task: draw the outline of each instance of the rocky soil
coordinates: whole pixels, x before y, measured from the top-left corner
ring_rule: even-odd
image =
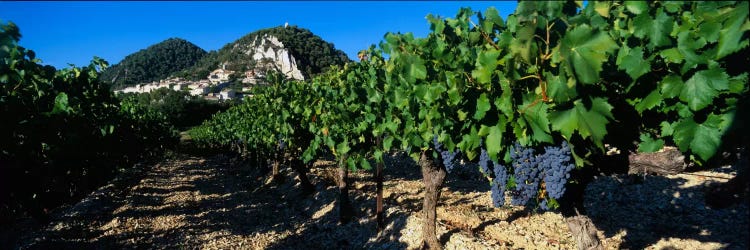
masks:
[[[355,220],[345,225],[337,224],[335,169],[330,161],[317,161],[309,175],[318,192],[310,196],[303,195],[299,190],[294,172],[284,168],[285,182],[279,184],[269,181],[267,174],[227,156],[197,157],[183,155],[154,165],[138,167],[96,191],[80,202],[53,212],[51,222],[40,229],[21,236],[16,248],[27,249],[81,249],[158,248],[245,249],[414,249],[420,247],[421,227],[422,184],[419,169],[410,158],[398,154],[386,158],[384,190],[387,229],[377,234],[374,216],[375,188],[371,172],[361,171],[350,174],[353,180],[351,197],[356,210]],[[589,185],[586,191],[585,207],[598,229],[598,233],[606,249],[748,249],[748,207],[746,202],[721,209],[708,209],[703,200],[703,187],[713,182],[725,182],[737,172],[727,167],[715,170],[665,176],[602,176]],[[438,234],[447,249],[576,249],[575,244],[561,215],[553,212],[537,213],[514,207],[495,208],[491,206],[489,187],[473,167],[466,167],[456,173],[449,174],[438,209]]]

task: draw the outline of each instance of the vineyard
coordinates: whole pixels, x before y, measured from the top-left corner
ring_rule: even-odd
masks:
[[[514,223],[510,212],[549,219],[570,230],[553,236],[566,242],[522,245],[494,234],[490,243],[475,248],[567,248],[590,249],[628,247],[612,243],[612,236],[597,235],[597,227],[607,227],[606,215],[632,205],[628,199],[604,198],[594,206],[589,200],[601,190],[616,194],[618,189],[599,185],[603,182],[644,183],[667,190],[674,178],[630,177],[625,182],[597,175],[617,173],[629,156],[663,152],[675,147],[689,169],[707,171],[730,163],[738,174],[730,181],[740,189],[718,189],[728,197],[747,192],[748,120],[748,76],[750,33],[747,2],[620,2],[549,2],[521,1],[514,13],[503,20],[493,7],[479,13],[464,7],[452,18],[427,15],[431,33],[420,39],[409,33],[387,33],[380,43],[360,52],[360,61],[333,68],[306,81],[285,79],[283,74],[268,73],[269,86],[254,88],[251,97],[189,130],[190,144],[198,150],[232,152],[236,165],[255,173],[254,177],[270,175],[269,183],[248,177],[248,184],[228,183],[250,189],[273,186],[300,193],[294,198],[282,198],[294,209],[323,199],[335,203],[336,218],[310,216],[326,230],[351,227],[364,220],[382,234],[392,233],[396,218],[407,224],[415,224],[397,213],[419,212],[418,239],[384,248],[464,248],[451,239],[445,239],[445,224],[459,232],[463,226],[491,228],[499,222]],[[97,67],[107,66],[99,61],[89,67],[52,71],[34,63],[34,53],[14,45],[21,35],[8,24],[3,29],[4,52],[0,72],[2,115],[10,120],[2,121],[3,154],[0,163],[16,167],[9,176],[22,176],[23,162],[34,158],[40,169],[51,164],[37,159],[60,159],[49,155],[79,142],[98,150],[101,144],[130,143],[140,150],[174,145],[174,138],[152,137],[171,133],[163,118],[130,108],[126,99],[119,103],[97,85]],[[456,207],[483,214],[475,225],[445,214]],[[374,248],[387,243],[348,239],[353,245],[337,245],[341,248],[357,247]],[[114,154],[141,155],[143,151],[120,152],[105,148],[97,160],[111,160]],[[747,234],[739,234],[744,238],[724,248],[746,248]],[[87,131],[77,142],[68,141],[69,132]],[[475,189],[462,196],[454,194],[456,185]],[[321,185],[327,172],[336,193]],[[290,246],[299,246],[303,240],[285,234]],[[26,197],[34,192],[25,186],[13,188]],[[69,167],[75,173],[93,170],[74,164]],[[260,207],[272,202],[257,197]],[[364,210],[362,202],[375,206]],[[484,199],[474,196],[490,192]]]

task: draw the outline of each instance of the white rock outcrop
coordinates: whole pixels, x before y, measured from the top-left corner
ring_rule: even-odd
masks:
[[[256,62],[256,68],[264,69],[274,69],[279,71],[291,79],[304,80],[304,77],[302,73],[299,69],[295,58],[276,37],[267,34],[258,38],[244,53],[251,56]]]

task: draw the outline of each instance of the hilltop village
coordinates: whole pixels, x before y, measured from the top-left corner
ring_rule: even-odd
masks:
[[[264,84],[265,78],[265,74],[261,73],[256,73],[253,69],[243,73],[244,78],[235,80],[229,77],[236,71],[227,70],[225,64],[222,68],[214,70],[204,79],[196,81],[187,80],[179,77],[174,77],[148,83],[143,83],[121,89],[114,92],[119,93],[147,93],[162,88],[166,88],[178,91],[187,91],[194,96],[199,96],[209,100],[223,101],[233,99],[242,99],[245,93],[249,92],[252,86]],[[241,82],[243,87],[240,89],[230,87],[232,82]]]

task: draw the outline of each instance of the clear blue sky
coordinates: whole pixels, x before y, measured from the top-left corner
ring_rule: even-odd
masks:
[[[428,13],[445,17],[454,17],[460,7],[470,7],[477,12],[495,5],[504,19],[515,10],[517,3],[513,1],[485,2],[364,2],[314,2],[153,2],[10,2],[0,1],[0,19],[18,24],[22,37],[19,44],[35,51],[44,64],[49,64],[58,68],[67,67],[68,62],[80,66],[88,65],[93,56],[100,56],[112,64],[119,62],[127,55],[171,37],[183,38],[208,51],[215,50],[255,30],[283,25],[285,22],[308,29],[345,52],[354,59],[358,51],[380,42],[386,32],[412,32],[418,37],[425,37],[429,30],[429,25],[425,18]]]

